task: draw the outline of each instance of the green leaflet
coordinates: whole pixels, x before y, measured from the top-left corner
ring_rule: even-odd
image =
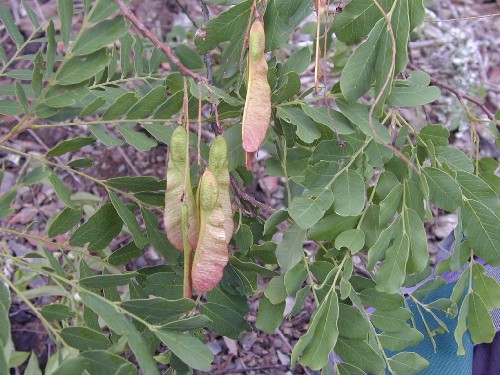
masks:
[[[119,313],[115,306],[110,301],[106,301],[103,297],[97,297],[96,295],[86,292],[81,292],[80,294],[85,305],[95,311],[105,322],[110,328],[118,334],[126,336],[129,344],[137,359],[142,370],[146,373],[153,375],[160,374],[151,355],[147,349],[147,345],[143,337],[139,333],[132,323],[129,321],[125,315]]]
[[[377,274],[377,285],[376,287],[378,291],[389,293],[399,293],[401,287],[404,281],[406,274],[406,264],[409,254],[409,239],[407,234],[403,232],[402,236],[398,235],[391,246],[386,250],[384,261]]]
[[[109,203],[104,205],[81,226],[74,232],[69,241],[70,245],[75,246],[82,246],[86,243],[89,243],[88,248],[90,251],[100,250],[106,247],[113,238],[120,233],[123,223],[112,204]]]
[[[223,65],[219,68],[220,74],[227,73],[230,77],[235,71],[239,65],[246,27],[248,23],[252,2],[251,0],[247,0],[221,13],[215,18],[211,19],[205,26],[207,38],[199,37],[195,38],[195,43],[202,54],[214,48],[219,44],[226,41],[230,42],[224,50],[222,57]]]
[[[424,175],[430,188],[430,199],[439,207],[445,210],[452,212],[456,211],[458,207],[462,204],[461,194],[461,190],[457,182],[449,175],[441,170],[432,167],[424,168]]]
[[[267,333],[272,334],[274,333],[281,323],[283,319],[283,315],[285,307],[285,301],[278,304],[274,304],[270,302],[268,298],[262,298],[259,303],[259,310],[257,318],[255,324],[258,329],[262,330]]]
[[[422,371],[429,366],[429,362],[417,353],[409,352],[403,352],[395,355],[388,360],[390,364],[392,369],[399,373],[407,375],[414,375],[418,374]]]
[[[106,49],[104,48],[88,55],[78,56],[74,56],[67,61],[62,67],[57,75],[56,84],[64,86],[77,84],[87,80],[101,72],[105,68],[109,61],[110,57]]]
[[[282,240],[278,245],[276,251],[276,256],[278,260],[278,264],[281,266],[282,272],[286,272],[293,268],[302,258],[303,249],[302,246],[304,239],[305,239],[306,231],[300,228],[297,224],[293,224],[285,233]]]
[[[75,42],[72,47],[72,53],[77,56],[81,56],[90,54],[114,42],[119,38],[128,32],[128,28],[123,17],[122,16],[118,16],[113,19],[103,21],[90,28],[85,29],[80,36]]]
[[[292,219],[303,229],[308,229],[315,225],[323,216],[333,203],[334,196],[331,190],[325,189],[313,189],[305,192],[299,197],[293,199],[289,209],[289,213]]]
[[[470,293],[468,312],[467,318],[468,322],[468,326],[472,340],[475,344],[484,343],[491,343],[495,335],[495,327],[486,305],[482,298],[476,292]]]
[[[355,216],[361,213],[365,204],[365,184],[362,177],[357,172],[350,169],[347,169],[339,175],[337,179],[334,182],[331,188],[333,193],[334,199],[333,207],[336,213],[342,216]]]
[[[500,219],[487,207],[483,203],[473,200],[467,199],[462,208],[462,222],[465,234],[468,242],[476,254],[491,265],[496,266],[500,265],[500,232],[498,229],[500,226]]]
[[[313,369],[319,369],[328,363],[331,350],[335,347],[338,335],[337,323],[339,311],[338,299],[336,293],[329,293],[327,298],[323,301],[314,314],[307,333],[301,337],[293,349],[291,358],[292,366],[300,355],[300,363],[308,366]]]
[[[272,0],[268,2],[264,18],[264,22],[266,26],[266,51],[274,50],[288,40],[291,34],[305,17],[307,17],[312,11],[312,0]]]

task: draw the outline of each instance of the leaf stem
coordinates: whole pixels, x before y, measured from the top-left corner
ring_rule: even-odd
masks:
[[[25,297],[21,291],[6,277],[0,272],[0,278],[16,293],[17,297],[21,299],[32,311],[38,318],[43,324],[49,335],[53,335],[56,339],[64,345],[68,347],[68,345],[63,339],[60,335],[58,331],[48,322],[38,309],[33,305],[29,299]]]
[[[0,149],[4,149],[5,150],[25,157],[34,159],[40,162],[45,165],[49,165],[65,170],[65,171],[74,173],[94,182],[102,186],[107,190],[111,190],[126,197],[137,204],[140,207],[147,207],[153,209],[158,210],[158,207],[154,206],[144,203],[131,194],[117,188],[108,185],[105,180],[98,179],[85,173],[62,164],[57,163],[46,160],[43,156],[38,156],[30,154],[11,148],[7,146],[0,145]]]

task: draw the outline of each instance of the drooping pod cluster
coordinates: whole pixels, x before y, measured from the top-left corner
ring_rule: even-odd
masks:
[[[169,163],[167,171],[167,182],[165,214],[165,224],[168,238],[176,247],[180,240],[182,248],[182,214],[185,222],[189,223],[188,230],[189,245],[195,250],[194,260],[191,267],[190,277],[195,290],[200,293],[211,290],[219,283],[223,276],[223,271],[229,259],[228,245],[234,230],[233,216],[230,197],[230,184],[227,155],[227,145],[225,139],[220,136],[215,138],[210,149],[208,167],[200,178],[196,199],[193,194],[190,178],[186,174],[186,159],[188,155],[186,144],[186,132],[184,128],[180,127],[173,133],[170,150],[170,160],[174,160],[173,164]],[[176,168],[182,163],[183,169]],[[186,201],[192,202],[192,210],[190,203],[186,204]],[[191,241],[195,235],[195,242]],[[183,193],[185,198],[182,203]],[[183,132],[177,130],[182,128]],[[169,183],[170,178],[174,180]],[[174,197],[179,200],[174,201]]]
[[[246,152],[246,165],[249,170],[252,168],[253,155],[257,152],[266,135],[269,126],[271,115],[271,89],[267,79],[268,71],[268,66],[265,57],[265,33],[263,25],[259,20],[256,20],[251,27],[249,34],[249,43],[247,75],[247,91],[242,123],[242,133],[243,147]]]

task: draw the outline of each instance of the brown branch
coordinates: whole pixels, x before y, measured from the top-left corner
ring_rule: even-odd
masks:
[[[209,52],[206,52],[204,56],[204,62],[206,66],[208,83],[209,82],[211,84],[213,80],[213,65],[211,57]],[[209,21],[210,17],[209,9],[203,0],[199,0],[204,22],[206,23]]]
[[[251,196],[244,191],[239,187],[237,182],[235,178],[231,176],[230,175],[231,185],[236,196],[245,201],[260,209],[264,210],[272,214],[273,213],[277,211],[277,210],[268,205],[265,204],[257,200],[252,196]]]
[[[151,41],[154,46],[162,51],[172,62],[175,65],[179,68],[181,74],[186,77],[191,77],[197,82],[207,82],[206,78],[195,72],[187,68],[172,51],[170,47],[164,44],[150,31],[146,27],[134,14],[125,4],[122,0],[114,0],[119,7],[122,13],[127,19],[131,21],[134,26],[140,31],[142,35]]]
[[[491,121],[495,120],[494,114],[478,99],[462,92],[456,88],[445,83],[433,77],[427,72],[423,69],[416,66],[411,63],[408,63],[408,67],[413,70],[419,70],[429,74],[431,83],[444,89],[452,93],[461,101],[464,99],[470,102],[475,104],[483,110],[483,111]]]

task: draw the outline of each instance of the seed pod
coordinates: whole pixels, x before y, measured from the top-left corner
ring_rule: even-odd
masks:
[[[189,164],[189,150],[187,147],[187,133],[185,128],[178,126],[172,134],[169,151],[169,159],[167,169],[167,181],[165,197],[165,203],[164,220],[167,236],[172,245],[179,250],[183,252],[182,219],[182,210],[183,202],[187,207],[188,211],[189,241],[191,248],[195,248],[197,244],[198,232],[198,226],[195,202],[188,168],[186,177],[186,159]],[[187,193],[184,198],[184,192],[185,184]]]
[[[224,214],[225,221],[224,222],[224,226],[227,242],[229,242],[233,234],[234,228],[233,214],[230,196],[230,178],[228,169],[227,146],[226,140],[222,136],[218,136],[214,140],[210,148],[209,156],[208,169],[212,172],[216,179],[219,191],[219,201],[222,207]]]
[[[249,33],[248,72],[247,92],[242,123],[242,131],[243,147],[247,154],[247,168],[251,170],[251,162],[254,154],[259,148],[265,137],[269,124],[271,116],[271,89],[267,80],[268,66],[265,57],[265,34],[263,24],[257,19],[253,24]]]
[[[228,245],[225,233],[224,223],[225,221],[224,213],[219,201],[219,191],[215,177],[207,168],[200,180],[199,197],[200,229],[197,248],[195,253],[192,270],[192,281],[194,289],[200,293],[211,290],[219,283],[222,278],[224,268],[229,261]]]

